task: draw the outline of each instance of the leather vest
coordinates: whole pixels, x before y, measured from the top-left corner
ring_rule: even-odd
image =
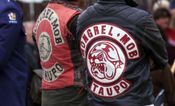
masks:
[[[43,79],[42,84],[42,89],[56,89],[63,88],[69,86],[71,86],[75,84],[74,80],[75,78],[74,74],[75,68],[74,64],[78,64],[73,62],[72,57],[72,56],[71,47],[70,49],[68,37],[71,35],[69,31],[67,26],[69,22],[75,15],[79,14],[79,12],[78,11],[68,7],[67,6],[63,4],[53,3],[49,3],[42,13],[40,15],[38,19],[34,28],[34,32],[36,40],[40,55],[41,65],[44,71]],[[77,61],[80,62],[82,61]]]

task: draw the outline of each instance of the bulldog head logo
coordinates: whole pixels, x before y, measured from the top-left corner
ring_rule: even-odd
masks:
[[[98,42],[100,43],[96,43],[90,50],[88,54],[88,55],[87,59],[88,57],[91,72],[90,72],[92,76],[96,77],[96,79],[101,80],[113,80],[113,79],[117,80],[122,74],[124,63],[125,61],[123,57],[123,52],[122,51],[118,46],[113,44],[114,43],[106,42]],[[119,71],[121,72],[116,72]],[[120,56],[121,54],[122,56]]]

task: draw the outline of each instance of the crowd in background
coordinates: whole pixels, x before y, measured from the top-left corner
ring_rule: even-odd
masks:
[[[158,1],[155,5],[154,3],[153,12],[153,16],[158,27],[159,28],[162,35],[162,37],[163,37],[167,44],[167,49],[169,57],[169,63],[172,65],[174,61],[175,57],[175,29],[174,23],[175,15],[175,3],[173,0],[172,2],[164,1],[164,3],[159,3]]]

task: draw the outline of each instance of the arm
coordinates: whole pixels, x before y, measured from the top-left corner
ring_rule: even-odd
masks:
[[[162,69],[166,67],[168,64],[168,56],[165,43],[161,35],[159,30],[153,20],[151,16],[147,14],[147,15],[142,18],[138,24],[138,31],[140,36],[141,36],[140,38],[141,44],[145,51],[148,56],[152,59],[154,63],[156,68]]]
[[[147,15],[142,22],[143,22],[140,27],[141,28],[143,28],[141,33],[143,36],[141,42],[142,40],[142,45],[145,49],[146,53],[150,56],[153,61],[155,66],[158,70],[158,68],[162,69],[159,71],[152,72],[152,74],[156,72],[156,77],[155,77],[153,77],[153,81],[158,77],[159,77],[157,81],[163,89],[165,89],[166,97],[169,105],[174,105],[175,101],[173,97],[175,96],[174,94],[175,92],[173,91],[175,86],[175,81],[170,69],[170,67],[168,63],[168,59],[165,42],[164,41],[159,31],[159,30],[155,24],[152,18],[150,18],[152,17]]]
[[[69,39],[69,42],[73,42],[71,43],[75,45],[74,46],[72,45],[71,44],[72,48],[76,48],[79,47],[78,44],[77,35],[76,30],[77,32],[77,20],[79,15],[80,14],[76,15],[70,20],[68,24],[68,28],[70,32],[71,35]]]
[[[9,6],[5,6],[2,8],[0,8],[1,9],[0,12],[0,52],[1,50],[0,55],[0,67],[2,67],[9,61],[10,57],[10,56],[15,48],[15,46],[18,41],[18,39],[20,35],[22,24],[22,20],[20,15],[18,11],[15,7],[12,6],[7,4]],[[10,14],[11,12],[11,16],[9,16]],[[13,14],[14,18],[12,16]],[[16,15],[16,19],[15,17]]]
[[[77,24],[77,20],[79,15],[77,15],[73,17],[68,24],[68,28],[69,30],[72,34],[73,35],[75,36],[76,34]]]

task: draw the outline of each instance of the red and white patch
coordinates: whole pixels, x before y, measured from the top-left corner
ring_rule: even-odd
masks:
[[[119,95],[127,91],[131,85],[128,81],[123,78],[123,73],[124,75],[126,65],[126,61],[132,59],[137,59],[139,56],[139,52],[136,43],[129,33],[122,29],[114,25],[109,24],[105,23],[106,24],[99,24],[88,27],[81,35],[80,46],[83,57],[86,59],[88,70],[93,80],[91,84],[91,91],[96,95],[103,97],[114,97]]]
[[[98,81],[102,83],[111,83],[119,79],[121,76],[125,68],[125,66],[126,60],[123,52],[119,46],[114,43],[109,41],[106,41],[102,40],[104,41],[99,41],[93,44],[89,50],[89,51],[87,55],[87,65],[90,73],[96,81]]]
[[[50,37],[48,34],[49,33],[44,32],[42,33],[41,33],[38,43],[39,50],[40,56],[41,61],[46,62],[49,60],[52,53],[52,47]]]
[[[53,61],[52,57],[56,54],[54,49],[56,45],[57,46],[64,44],[64,40],[62,36],[60,25],[59,18],[57,14],[54,10],[50,8],[46,8],[40,15],[37,21],[36,22],[34,29],[35,37],[37,41],[37,43],[39,50],[42,67],[44,70],[44,77],[43,79],[47,82],[52,82],[56,80],[61,76],[64,71],[64,69],[60,64],[55,61]]]

